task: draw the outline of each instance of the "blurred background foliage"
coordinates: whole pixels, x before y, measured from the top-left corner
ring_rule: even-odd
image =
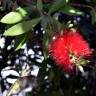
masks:
[[[96,0],[0,0],[0,92],[1,96],[13,96],[14,93],[18,96],[73,96],[96,96],[96,41]],[[83,66],[84,71],[82,72],[79,70],[75,70],[70,74],[65,73],[57,66],[55,66],[54,61],[50,58],[49,58],[47,50],[50,39],[56,31],[57,33],[65,27],[72,28],[77,28],[80,30],[81,34],[89,44],[92,49],[94,50],[94,55],[93,53],[91,60],[90,58],[90,63]]]

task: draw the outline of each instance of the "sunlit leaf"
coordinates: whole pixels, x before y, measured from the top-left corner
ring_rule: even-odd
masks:
[[[14,93],[15,94],[19,93],[20,90],[19,79],[15,81],[15,82],[8,91],[7,95],[5,96],[9,96],[13,94]]]
[[[26,17],[27,13],[27,11],[20,7],[15,11],[11,12],[4,16],[1,20],[2,23],[11,24],[17,23],[18,22],[22,20]]]
[[[38,19],[33,19],[29,21],[24,21],[15,25],[4,32],[4,35],[7,36],[14,36],[18,35],[23,34],[26,32],[27,32],[33,28],[31,27],[34,27],[40,20],[40,18],[36,18]]]
[[[77,9],[74,8],[68,5],[64,6],[64,7],[60,9],[60,11],[68,15],[82,15],[83,13]]]
[[[27,38],[27,34],[23,34],[18,36],[15,38],[15,51],[19,50],[24,44],[25,43]]]
[[[14,94],[17,94],[21,91],[23,91],[21,90],[25,88],[29,86],[25,86],[31,83],[33,86],[30,86],[33,87],[37,86],[37,82],[35,77],[33,76],[28,76],[28,70],[24,69],[21,71],[21,75],[20,78],[18,78],[15,82],[10,88],[8,91],[7,96],[10,96]],[[23,85],[22,86],[22,84],[23,84]],[[35,85],[33,85],[33,84],[34,84]]]
[[[28,87],[29,87],[29,86],[27,86],[31,84],[30,88],[31,86],[33,88],[38,86],[37,83],[37,79],[33,76],[22,76],[21,78],[20,76],[10,88],[8,91],[7,95],[5,96],[11,96],[19,94],[20,92]]]

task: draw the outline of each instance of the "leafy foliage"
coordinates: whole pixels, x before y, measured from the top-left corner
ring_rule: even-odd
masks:
[[[4,79],[5,79],[9,82],[12,82],[7,77],[3,76],[3,71],[8,74],[9,73],[14,74],[8,69],[11,68],[16,76],[12,76],[17,79],[15,81],[11,86],[9,84],[8,92],[7,96],[11,96],[9,95],[24,93],[23,95],[30,96],[46,96],[44,95],[51,96],[95,96],[96,94],[95,90],[96,88],[95,84],[96,82],[96,45],[95,47],[96,39],[96,10],[95,5],[96,1],[94,0],[83,0],[85,1],[77,0],[24,0],[1,0],[0,3],[0,33],[1,31],[0,40],[0,54],[3,54],[0,58],[1,65],[0,69],[1,83],[1,85],[3,81],[6,86]],[[77,32],[77,28],[78,29],[80,34],[89,45],[93,52],[91,56],[92,57],[88,57],[88,60],[82,56],[78,59],[75,54],[77,53],[73,52],[69,51],[71,50],[67,50],[69,52],[70,56],[68,56],[70,60],[75,62],[73,66],[72,72],[68,73],[64,72],[64,70],[59,66],[56,63],[50,55],[49,49],[48,49],[51,43],[51,41],[56,39],[57,34],[58,34],[62,37],[64,33],[66,36],[66,32]],[[34,66],[39,70],[37,75],[34,77],[32,73]],[[30,92],[25,92],[24,90],[28,87],[32,87],[31,88]],[[59,47],[61,43],[61,41],[59,45],[55,44],[58,48],[58,53],[60,53],[60,51]],[[69,42],[66,37],[66,44]],[[5,45],[1,44],[2,40]],[[73,43],[71,39],[72,45],[75,41],[75,38]],[[67,29],[68,31],[64,31],[62,30]],[[22,53],[24,56],[21,58]],[[59,56],[61,61],[62,58]],[[65,46],[62,46],[66,49]],[[17,60],[17,57],[20,58]],[[74,47],[76,46],[78,45],[74,45]],[[12,62],[12,64],[9,63]],[[71,45],[72,48],[74,49]],[[5,47],[4,49],[2,48]],[[6,72],[9,71],[11,72]],[[62,41],[65,44],[64,42]]]
[[[27,32],[33,28],[31,27],[33,27],[37,24],[40,19],[41,18],[36,18],[38,19],[34,19],[29,21],[24,21],[15,25],[4,32],[4,35],[7,36],[14,36],[22,34],[26,32]],[[24,30],[24,28],[25,28],[25,29]]]

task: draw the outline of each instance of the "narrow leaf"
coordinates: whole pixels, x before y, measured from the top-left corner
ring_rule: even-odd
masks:
[[[92,10],[91,13],[92,18],[91,21],[92,19],[92,23],[93,25],[96,21],[96,11],[94,10]]]
[[[18,78],[8,91],[7,95],[5,96],[9,96],[13,94],[11,93],[13,93],[17,94],[20,90],[19,80]]]
[[[49,13],[51,13],[55,11],[57,11],[69,2],[69,0],[56,0],[56,2],[54,3],[49,11]]]
[[[27,13],[27,11],[20,7],[16,10],[16,11],[8,13],[8,14],[4,16],[1,20],[2,23],[11,24],[17,23],[18,22],[22,20],[26,17]]]
[[[15,38],[15,51],[19,50],[24,44],[25,43],[27,38],[27,34],[23,34],[18,36]]]
[[[7,36],[14,36],[18,35],[23,34],[26,32],[27,32],[33,28],[31,27],[34,27],[40,20],[40,18],[36,18],[38,19],[33,19],[29,21],[24,21],[15,25],[4,32],[4,35]]]
[[[37,0],[37,9],[42,10],[43,8],[42,0]]]
[[[82,15],[83,13],[77,9],[74,8],[68,5],[65,6],[61,8],[63,9],[60,9],[60,11],[68,15],[72,15],[70,16],[74,15],[72,16],[77,15]]]

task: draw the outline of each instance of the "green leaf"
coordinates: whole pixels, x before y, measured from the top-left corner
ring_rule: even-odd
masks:
[[[47,59],[49,54],[48,51],[49,39],[48,37],[50,36],[46,33],[45,34],[43,37],[43,47],[44,45],[43,54],[45,59]]]
[[[55,75],[52,69],[51,68],[48,78],[49,81],[52,81]]]
[[[26,17],[27,13],[27,11],[20,7],[18,8],[17,9],[17,10],[13,12],[11,12],[6,15],[2,18],[0,22],[8,24],[13,24],[18,22],[22,20]]]
[[[50,16],[43,16],[43,18],[41,24],[46,32],[50,35],[52,32],[58,32],[58,28],[59,30],[58,26],[57,21],[53,18]],[[50,32],[47,32],[48,31]]]
[[[25,43],[27,38],[27,34],[23,34],[18,36],[15,38],[15,51],[19,50],[24,44]]]
[[[37,78],[38,78],[40,83],[41,82],[43,81],[45,76],[46,76],[46,72],[47,64],[47,60],[48,59],[44,60],[40,66],[40,67]]]
[[[54,3],[49,11],[49,13],[51,13],[55,11],[57,11],[69,2],[69,0],[56,0],[56,2]]]
[[[48,12],[51,7],[52,4],[48,3],[47,3],[43,5],[43,10],[47,12]]]
[[[93,25],[96,21],[96,11],[94,10],[91,11],[92,21],[92,23]]]
[[[8,91],[6,96],[11,96],[14,92],[15,94],[18,93],[20,91],[20,87],[19,83],[20,83],[19,79],[17,79],[14,84],[12,84]]]
[[[34,27],[40,20],[40,18],[36,18],[38,19],[33,19],[29,21],[24,21],[15,25],[4,32],[4,35],[7,36],[14,36],[18,35],[23,34],[26,32],[27,32],[33,28],[31,27]]]
[[[37,0],[37,9],[42,10],[43,8],[42,0]]]
[[[72,16],[77,15],[82,15],[83,13],[77,9],[74,8],[68,5],[65,6],[60,9],[60,11],[68,15],[72,15],[70,16],[74,15]]]
[[[33,96],[32,93],[33,92],[28,92],[27,91],[26,96]]]

